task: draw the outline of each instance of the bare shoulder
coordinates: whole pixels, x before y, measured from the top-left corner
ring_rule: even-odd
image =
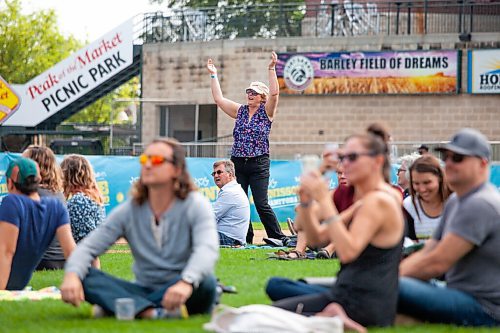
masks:
[[[388,190],[381,190],[373,191],[367,194],[363,199],[363,204],[373,206],[381,206],[385,207],[392,206],[399,206],[401,199],[400,200],[401,195],[394,190],[390,189]]]

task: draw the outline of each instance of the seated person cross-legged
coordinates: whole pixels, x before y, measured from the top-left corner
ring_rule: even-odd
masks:
[[[188,314],[209,313],[215,303],[216,293],[216,282],[213,273],[218,254],[217,234],[214,217],[208,200],[197,192],[187,171],[184,148],[173,139],[159,138],[149,144],[139,159],[141,166],[140,176],[132,191],[132,198],[115,208],[106,221],[80,242],[65,266],[65,276],[61,288],[62,300],[77,306],[84,300],[94,305],[95,314],[111,314],[115,312],[115,300],[119,298],[132,298],[134,302],[134,313],[137,318],[159,318],[168,317],[169,313],[187,308]],[[112,276],[99,270],[89,267],[92,260],[103,253],[121,237],[126,239],[130,247],[134,261],[133,270],[136,281],[130,282]]]
[[[241,187],[236,181],[234,163],[229,160],[222,160],[214,163],[212,175],[215,183],[220,190],[213,207],[216,219],[220,245],[227,246],[236,246],[245,245],[246,236],[250,219],[250,204],[247,196]]]
[[[330,316],[338,315],[343,319],[346,326],[352,325],[359,331],[364,331],[364,326],[391,326],[396,315],[398,276],[398,267],[401,256],[404,226],[401,208],[401,194],[392,188],[386,181],[390,166],[388,158],[388,149],[386,141],[377,133],[368,132],[348,138],[339,159],[343,165],[347,179],[354,188],[358,201],[339,215],[329,195],[327,186],[319,173],[303,175],[299,192],[301,204],[298,210],[297,220],[301,222],[297,227],[303,229],[306,233],[308,241],[320,245],[331,241],[335,244],[337,255],[341,263],[341,268],[336,281],[330,290],[317,294],[294,297],[275,302],[275,306],[295,312]],[[321,225],[317,218],[316,209],[329,216]]]
[[[23,290],[29,282],[33,272],[41,260],[43,255],[55,237],[57,237],[65,257],[69,256],[75,247],[75,243],[72,237],[68,213],[64,205],[57,198],[49,196],[41,197],[38,192],[38,188],[41,177],[36,162],[28,158],[20,157],[10,162],[6,172],[7,186],[9,193],[2,201],[0,208],[0,290]]]
[[[500,326],[500,228],[500,193],[489,181],[489,162],[491,155],[491,147],[486,137],[476,130],[470,129],[462,129],[452,138],[451,142],[437,149],[443,153],[442,158],[445,163],[445,173],[451,188],[454,192],[449,198],[444,207],[441,220],[431,239],[426,242],[424,248],[401,262],[400,275],[398,313],[424,321],[469,326]],[[432,280],[445,274],[445,286]]]

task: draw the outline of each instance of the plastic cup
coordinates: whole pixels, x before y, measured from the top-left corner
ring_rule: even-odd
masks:
[[[318,170],[320,163],[320,158],[316,155],[305,155],[301,158],[302,166],[302,174],[306,174],[314,170]]]
[[[116,319],[121,320],[134,320],[135,316],[135,304],[134,299],[130,298],[119,298],[115,300],[115,313]]]

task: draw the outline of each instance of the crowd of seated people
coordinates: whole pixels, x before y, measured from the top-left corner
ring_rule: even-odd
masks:
[[[347,327],[363,332],[366,327],[393,325],[409,317],[424,322],[443,323],[467,326],[500,326],[500,281],[496,278],[500,272],[500,193],[489,181],[491,147],[486,137],[474,129],[462,129],[453,136],[450,142],[437,148],[442,162],[429,153],[405,161],[398,171],[398,183],[407,188],[396,188],[390,182],[389,134],[382,126],[375,124],[359,134],[350,135],[332,157],[325,151],[321,168],[302,174],[300,182],[294,227],[298,232],[298,245],[293,253],[299,258],[307,247],[327,250],[340,261],[340,270],[329,288],[277,277],[268,281],[266,291],[276,307],[310,316],[339,316]],[[130,199],[118,206],[105,218],[103,202],[91,165],[85,157],[78,155],[65,156],[60,167],[49,148],[31,145],[22,155],[11,160],[6,173],[8,193],[0,205],[0,289],[19,290],[28,284],[35,269],[65,269],[61,290],[62,300],[76,306],[85,301],[93,304],[94,316],[114,315],[116,298],[134,298],[135,317],[152,319],[168,317],[171,311],[184,306],[190,314],[210,313],[216,301],[216,283],[214,272],[220,246],[244,246],[250,215],[248,198],[236,179],[234,164],[229,160],[217,161],[213,166],[214,181],[220,190],[213,207],[196,189],[187,170],[184,149],[173,139],[158,139],[149,144],[138,160],[141,166],[140,178],[133,186]],[[131,249],[135,282],[124,281],[99,270],[98,257],[120,238],[125,238]],[[403,244],[406,237],[423,248],[403,259]],[[329,169],[337,172],[339,186],[331,192],[323,174]]]

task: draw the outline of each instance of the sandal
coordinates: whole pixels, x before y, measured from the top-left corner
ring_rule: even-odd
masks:
[[[269,255],[268,259],[289,260],[300,260],[307,259],[306,254],[302,252],[296,250],[288,251],[280,250],[276,252]]]
[[[287,222],[288,228],[290,231],[292,235],[296,235],[297,233],[297,232],[294,226],[294,222],[291,218],[287,218]]]
[[[291,250],[286,256],[287,259],[284,260],[301,260],[306,259],[306,254],[302,252],[295,250]]]
[[[330,259],[331,257],[330,253],[325,249],[321,249],[317,252],[316,257],[318,259]]]

